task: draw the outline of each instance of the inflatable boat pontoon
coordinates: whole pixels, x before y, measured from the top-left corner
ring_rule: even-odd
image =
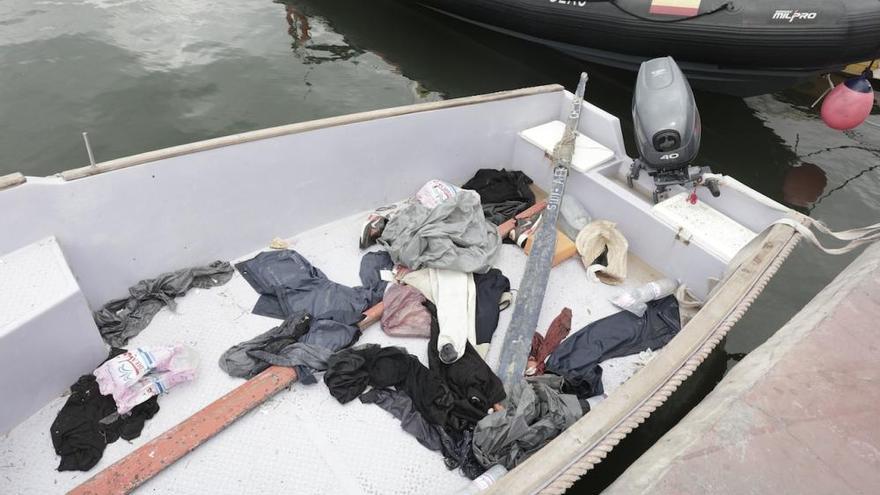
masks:
[[[873,0],[610,0],[571,1],[559,0],[407,0],[484,27],[549,46],[578,58],[635,72],[643,61],[660,56],[671,56],[676,59],[693,84],[704,90],[741,95],[760,94],[783,88],[818,74],[840,70],[848,64],[872,59],[880,54],[880,2]]]

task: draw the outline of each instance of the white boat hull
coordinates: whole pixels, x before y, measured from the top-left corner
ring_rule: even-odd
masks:
[[[303,236],[293,243],[337,281],[354,283],[357,232],[345,241],[354,224],[333,222],[411,195],[426,179],[437,178],[460,184],[481,167],[520,169],[546,190],[552,173],[543,150],[519,136],[522,131],[565,117],[571,95],[554,85],[339,117],[240,134],[114,160],[44,178],[11,177],[0,181],[0,211],[15,213],[0,216],[0,256],[52,235],[56,237],[91,309],[124,294],[131,284],[167,271],[221,259],[239,259],[266,246],[271,238]],[[547,491],[559,493],[592,466],[655,409],[687,378],[742,314],[798,240],[790,227],[767,227],[786,214],[785,208],[742,188],[724,188],[719,199],[700,192],[700,200],[717,213],[755,235],[764,232],[755,250],[740,254],[731,268],[731,254],[712,247],[712,236],[699,236],[659,213],[650,199],[648,176],[630,190],[621,178],[629,164],[618,119],[587,103],[579,131],[613,152],[616,159],[570,178],[567,193],[579,199],[594,217],[614,221],[629,241],[634,266],[632,284],[661,275],[682,280],[699,298],[709,297],[713,279],[725,278],[701,311],[655,359],[576,424],[493,487],[499,493]],[[211,492],[241,491],[223,473],[253,472],[225,466],[240,463],[233,449],[251,448],[262,460],[276,458],[263,469],[268,490],[292,489],[301,492],[449,492],[455,482],[417,485],[425,472],[438,479],[464,480],[457,473],[423,471],[406,465],[428,456],[443,471],[441,458],[426,451],[395,461],[399,474],[370,470],[380,452],[352,458],[337,452],[361,431],[368,443],[378,441],[369,434],[382,411],[371,411],[326,437],[315,437],[322,424],[320,417],[346,408],[318,409],[329,397],[322,385],[297,389],[261,409],[153,481],[155,487],[180,493],[204,491],[206,479],[218,479]],[[157,319],[136,345],[182,339],[205,342],[203,366],[212,367],[218,351],[273,326],[273,321],[250,315],[248,297],[232,282],[229,288],[192,298],[193,315],[216,314],[211,333],[186,333],[189,326],[203,323]],[[163,409],[137,442],[144,442],[232,388],[234,379],[207,377],[201,393],[188,396],[184,388],[162,400]],[[39,490],[47,479],[60,488],[71,488],[86,478],[48,472],[54,461],[51,450],[12,452],[29,463],[18,471],[16,489]],[[579,289],[580,262],[572,259],[556,278],[558,292],[548,291],[541,322],[546,326],[566,300],[562,293]],[[600,291],[584,302],[575,329],[608,313],[607,296]],[[48,430],[48,422],[59,406],[50,404],[12,431],[11,439],[25,427]],[[318,455],[326,465],[292,477],[283,475],[307,455]],[[99,468],[133,449],[117,443],[108,452]],[[505,267],[515,287],[520,260]],[[324,237],[315,234],[329,225],[340,227]],[[378,329],[372,330],[379,342],[388,343]],[[404,443],[417,444],[398,430]],[[503,338],[504,318],[495,337]],[[17,282],[0,281],[0,290]]]

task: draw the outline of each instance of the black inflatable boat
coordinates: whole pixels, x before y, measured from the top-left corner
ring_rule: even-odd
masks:
[[[880,54],[880,0],[601,0],[579,1],[555,0],[408,0],[460,19],[511,35],[547,45],[584,60],[635,71],[643,60],[666,55],[673,56],[694,84],[704,89],[740,95],[758,94],[780,89],[821,73],[840,70],[847,64],[874,58]]]

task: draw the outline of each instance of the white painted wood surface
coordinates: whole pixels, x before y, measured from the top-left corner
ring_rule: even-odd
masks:
[[[518,131],[556,118],[563,95],[560,87],[554,91],[530,92],[525,96],[502,94],[499,99],[479,98],[480,104],[431,105],[417,112],[400,111],[394,116],[369,120],[358,117],[352,123],[260,139],[181,154],[73,181],[56,178],[33,178],[21,186],[0,191],[0,211],[16,213],[0,215],[0,255],[41,238],[55,235],[64,247],[69,263],[93,309],[110,299],[124,295],[127,288],[139,280],[173,269],[234,257],[257,248],[280,233],[303,231],[367,208],[376,207],[408,196],[431,177],[462,183],[479,167],[508,168]]]
[[[431,102],[375,110],[268,128],[210,139],[120,158],[88,166],[65,171],[59,174],[64,180],[75,180],[85,177],[155,161],[250,142],[344,125],[410,114],[477,104],[501,100],[562,91],[562,86],[555,84],[547,85]]]
[[[682,192],[659,203],[653,207],[653,213],[678,233],[679,237],[699,244],[703,248],[722,260],[726,264],[730,262],[738,252],[754,239],[757,233],[753,232],[707,204],[699,200],[692,204],[688,200],[689,193]]]
[[[0,409],[0,434],[4,433],[41,408],[47,402],[65,392],[76,377],[89,372],[107,355],[106,347],[99,335],[85,300],[68,268],[61,249],[54,238],[49,237],[0,257],[0,395],[2,402]]]
[[[575,150],[571,164],[573,170],[584,173],[606,163],[615,158],[615,153],[610,149],[579,132],[575,141]],[[520,132],[521,137],[535,146],[543,150],[546,155],[552,156],[558,142],[562,139],[565,129],[565,124],[561,121],[552,121]]]

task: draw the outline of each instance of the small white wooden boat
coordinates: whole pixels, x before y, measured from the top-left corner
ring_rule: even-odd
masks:
[[[89,373],[107,354],[89,311],[125,294],[132,283],[169,271],[221,259],[241,260],[263,250],[273,237],[282,237],[335,281],[355,285],[360,254],[356,242],[365,211],[410,196],[429,178],[461,183],[482,167],[524,170],[543,190],[549,190],[551,171],[547,154],[560,134],[556,122],[565,120],[572,96],[557,84],[324,119],[233,135],[118,159],[45,177],[0,177],[0,382],[4,405],[0,414],[0,493],[56,493],[72,489],[244,383],[225,374],[214,363],[226,348],[275,326],[277,321],[249,313],[257,296],[238,273],[224,287],[194,291],[179,299],[175,313],[165,308],[129,346],[186,342],[201,354],[200,378],[160,398],[161,410],[135,441],[109,444],[100,463],[89,473],[58,472],[48,428],[64,401],[62,395],[80,374]],[[618,118],[586,103],[578,130],[592,141],[578,142],[579,171],[572,171],[566,194],[576,197],[596,219],[612,220],[629,241],[629,276],[622,287],[633,287],[662,276],[680,279],[704,304],[681,332],[650,361],[606,372],[606,398],[569,429],[491,487],[497,493],[561,492],[598,463],[689,377],[757,297],[800,238],[791,226],[773,224],[791,212],[727,176],[720,181],[720,198],[701,187],[696,206],[684,200],[689,191],[672,185],[666,200],[654,205],[651,178],[643,173],[631,188],[626,185],[632,159],[627,156]],[[375,406],[337,403],[320,384],[287,388],[151,479],[115,488],[125,491],[145,481],[144,490],[162,493],[451,493],[469,482],[401,430],[399,422]],[[564,305],[574,309],[573,330],[617,311],[607,300],[622,288],[589,282],[580,259],[569,259],[553,269],[538,329],[543,330]],[[527,258],[518,247],[504,244],[497,264],[517,287]],[[361,341],[403,346],[424,360],[425,340],[388,338],[377,326],[366,329]],[[503,312],[492,346],[504,338],[510,310]],[[162,459],[166,452],[157,448],[148,455]]]

